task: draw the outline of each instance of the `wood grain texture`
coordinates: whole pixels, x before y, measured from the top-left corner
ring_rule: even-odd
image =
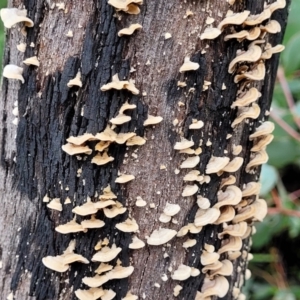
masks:
[[[263,94],[259,101],[262,112],[258,120],[240,125],[231,140],[226,140],[226,136],[233,133],[231,126],[237,112],[230,108],[238,89],[227,69],[230,61],[235,57],[237,49],[245,49],[248,43],[224,42],[222,37],[212,41],[201,41],[198,36],[203,32],[207,15],[213,16],[216,25],[224,18],[229,8],[227,1],[162,1],[145,1],[138,16],[116,13],[106,0],[66,1],[66,11],[59,10],[54,1],[30,0],[9,1],[10,6],[18,7],[24,4],[35,25],[24,38],[19,30],[21,26],[8,30],[4,62],[20,65],[25,58],[37,55],[41,62],[40,68],[24,67],[25,85],[3,78],[0,108],[2,116],[0,124],[1,155],[0,190],[2,233],[0,237],[2,268],[0,272],[0,294],[6,296],[13,290],[16,299],[75,299],[74,290],[83,288],[82,277],[92,275],[98,264],[93,263],[89,265],[73,264],[67,273],[59,274],[46,269],[41,262],[42,256],[62,254],[72,239],[76,239],[76,252],[90,259],[95,252],[94,247],[99,240],[109,236],[109,241],[123,248],[119,256],[124,266],[131,264],[136,268],[130,279],[113,280],[103,286],[116,291],[118,300],[130,290],[141,299],[175,299],[172,295],[176,283],[170,279],[165,283],[160,279],[163,274],[171,275],[167,268],[176,269],[181,262],[201,269],[199,259],[204,243],[214,244],[217,249],[221,246],[216,234],[221,230],[220,226],[208,226],[199,234],[189,236],[197,240],[197,245],[187,251],[182,248],[183,238],[175,238],[166,248],[153,246],[137,250],[128,250],[132,235],[117,231],[115,224],[126,219],[129,215],[136,219],[140,227],[139,237],[143,240],[162,225],[157,219],[168,201],[182,206],[176,224],[162,226],[177,230],[194,219],[197,208],[194,197],[182,199],[183,177],[186,172],[174,173],[184,158],[172,149],[181,132],[188,138],[193,137],[195,144],[203,143],[199,170],[202,174],[211,155],[223,156],[225,150],[232,159],[232,144],[243,145],[244,166],[236,173],[238,186],[258,179],[259,170],[254,174],[245,174],[244,169],[249,160],[251,144],[247,137],[265,116],[270,106],[278,62],[278,54],[267,62],[267,75],[264,81],[254,84]],[[69,136],[102,131],[127,99],[138,107],[130,113],[132,122],[117,127],[120,132],[132,131],[147,138],[147,143],[136,151],[123,145],[114,145],[109,152],[116,160],[102,168],[90,163],[93,155],[80,160],[65,154],[60,148]],[[128,212],[112,220],[105,218],[101,212],[97,215],[107,223],[102,229],[66,236],[55,232],[54,227],[73,219],[72,208],[85,202],[88,196],[93,199],[109,184],[118,196],[118,200],[128,207]],[[125,91],[100,92],[100,87],[110,81],[115,72],[122,78],[133,78],[142,95],[135,96]],[[192,300],[202,284],[204,274],[182,282],[183,290],[176,299]],[[211,175],[211,182],[200,186],[199,193],[215,203],[222,177]],[[71,198],[72,204],[64,205],[61,213],[50,211],[42,201],[46,194],[51,198]],[[287,18],[287,8],[274,13],[272,17],[280,22],[283,29],[281,33],[270,37],[270,44],[275,45],[281,42]],[[231,287],[242,280],[246,265],[246,256],[235,261],[235,271],[229,279]],[[264,1],[240,1],[232,10],[239,11],[250,9],[252,13],[259,13],[263,8]],[[186,55],[201,65],[198,71],[180,74],[179,69]],[[117,32],[132,23],[141,23],[144,29],[129,37],[118,37]],[[154,127],[144,128],[143,123],[148,113],[162,116],[165,121]],[[115,183],[118,171],[134,174],[136,179],[123,187]],[[83,88],[68,88],[67,83],[81,69]],[[204,121],[205,125],[199,132],[188,130],[193,118]],[[14,101],[18,101],[19,113],[19,126],[12,125]],[[148,202],[147,208],[139,208],[134,205],[138,195]],[[22,41],[28,44],[24,55],[16,50],[16,45]],[[187,87],[181,90],[177,87],[177,80],[186,81]],[[212,83],[207,91],[202,91],[204,79]],[[193,16],[184,19],[187,8],[194,12]],[[74,38],[65,37],[67,30],[73,30]],[[163,39],[166,32],[172,33],[172,39]],[[172,123],[176,117],[180,122],[176,129]],[[246,240],[243,249],[248,250],[250,241]],[[230,293],[222,299],[233,299]],[[159,165],[165,165],[167,170],[161,170]],[[156,204],[154,209],[149,208],[150,203]],[[170,256],[166,259],[162,256],[165,252]],[[162,288],[153,287],[158,282]],[[178,107],[179,100],[185,105]],[[205,145],[210,139],[212,146]],[[78,169],[83,170],[79,178]]]

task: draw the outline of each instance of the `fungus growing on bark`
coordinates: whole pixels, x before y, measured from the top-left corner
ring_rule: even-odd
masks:
[[[176,215],[181,209],[179,205],[177,204],[172,204],[167,202],[167,203],[163,211],[165,215],[172,217]]]
[[[271,121],[267,121],[263,123],[263,124],[256,128],[254,133],[249,136],[249,139],[250,141],[256,138],[266,135],[270,134],[274,131],[275,127],[274,123],[270,122]]]
[[[117,205],[112,207],[111,209],[105,208],[103,210],[104,213],[107,218],[113,218],[117,216],[118,215],[122,214],[126,212],[127,208],[122,206],[122,204],[118,202],[116,202]]]
[[[188,240],[184,242],[182,246],[186,249],[192,247],[196,245],[197,241],[196,239],[188,239]]]
[[[219,218],[220,214],[220,210],[216,208],[210,208],[206,210],[200,209],[198,209],[197,214],[196,212],[194,223],[197,227],[204,226],[208,224],[212,224]]]
[[[218,29],[222,31],[224,26],[231,25],[240,25],[246,20],[250,13],[250,11],[246,10],[240,13],[232,14],[228,16],[219,23],[218,28]]]
[[[116,90],[126,89],[130,91],[135,95],[137,95],[139,94],[139,90],[135,87],[132,81],[125,80],[121,81],[119,79],[118,74],[115,74],[112,78],[112,82],[109,83],[104,85],[101,87],[101,91],[107,91],[111,89],[118,89]]]
[[[218,234],[218,236],[220,239],[224,237],[223,236],[227,234],[227,235],[239,237],[243,237],[247,230],[248,226],[249,225],[245,222],[241,222],[233,225],[229,225],[225,227],[223,225],[224,229],[222,232]]]
[[[26,46],[27,48],[26,43],[21,43],[17,45],[17,48],[20,52],[24,53],[26,50]]]
[[[221,213],[219,218],[213,223],[217,225],[218,225],[223,223],[232,221],[235,216],[235,209],[231,206],[224,206],[220,208]]]
[[[259,166],[267,162],[269,157],[268,156],[267,152],[264,149],[257,152],[255,152],[255,155],[246,166],[246,172],[250,172],[252,168]]]
[[[3,71],[2,76],[9,79],[15,79],[20,80],[23,84],[25,81],[22,75],[23,71],[23,68],[17,66],[12,64],[7,64],[3,69]]]
[[[269,8],[272,14],[275,10],[276,10],[284,8],[286,5],[286,0],[278,0],[267,6],[268,10]]]
[[[184,176],[183,180],[186,181],[194,181],[198,180],[200,173],[200,171],[196,170],[192,170]]]
[[[70,80],[69,81],[67,84],[68,88],[69,87],[77,86],[82,87],[81,74],[81,73],[82,72],[78,71],[75,77],[76,78],[74,78]]]
[[[23,61],[24,64],[29,65],[33,65],[39,67],[40,64],[37,58],[37,56],[33,56],[33,57],[28,58]]]
[[[90,155],[92,153],[92,149],[91,149],[87,146],[78,146],[70,143],[66,143],[68,144],[62,145],[62,150],[68,154],[69,155],[85,154]]]
[[[275,20],[270,20],[265,26],[261,25],[260,28],[261,30],[269,33],[274,34],[281,32],[281,26],[279,22]]]
[[[136,145],[141,146],[145,144],[146,142],[147,141],[143,138],[139,136],[134,136],[130,138],[126,141],[126,146],[134,146]]]
[[[99,140],[104,141],[115,142],[117,135],[117,133],[113,131],[109,125],[107,125],[106,129],[102,132],[96,134],[95,138]]]
[[[140,249],[144,247],[145,245],[145,243],[136,236],[135,235],[132,239],[132,241],[129,245],[129,249]]]
[[[171,277],[174,281],[175,280],[183,281],[187,279],[191,276],[192,268],[186,265],[182,264],[178,266],[177,271],[176,269],[173,275],[171,275]]]
[[[118,247],[114,244],[111,247],[111,248],[107,246],[104,247],[99,251],[95,254],[93,256],[91,260],[94,262],[96,261],[101,262],[108,262],[112,260],[117,257],[117,255],[121,252],[122,248]]]
[[[232,154],[235,155],[239,155],[241,153],[242,149],[243,149],[241,145],[236,145],[234,144],[232,148]]]
[[[195,154],[195,150],[191,149],[192,148],[189,148],[181,150],[178,152],[182,154],[187,154],[191,155]]]
[[[230,62],[228,70],[228,71],[231,75],[233,73],[235,69],[235,65],[240,62],[255,62],[259,60],[262,54],[262,48],[256,45],[253,45],[249,47],[247,51],[239,55],[234,59]]]
[[[186,160],[181,163],[180,167],[181,169],[192,168],[196,167],[200,161],[200,157],[198,156],[191,156],[193,157],[188,157]]]
[[[247,183],[245,188],[243,189],[242,194],[243,197],[247,197],[253,195],[258,195],[260,191],[261,187],[261,183],[257,182],[250,182],[248,183]]]
[[[103,189],[103,194],[99,196],[99,199],[102,200],[117,199],[117,197],[111,190],[111,188],[109,184],[107,187]]]
[[[105,272],[109,271],[113,269],[113,266],[105,263],[101,263],[97,269],[96,268],[95,273],[97,273],[99,275]]]
[[[261,58],[262,59],[269,59],[273,56],[271,55],[282,52],[285,48],[285,47],[286,46],[278,44],[280,45],[277,45],[273,47],[268,48],[262,53]]]
[[[83,277],[82,282],[88,286],[92,288],[100,287],[101,286],[110,280],[110,279],[107,272],[106,274],[102,275],[97,275],[93,277]],[[103,299],[102,296],[101,299]]]
[[[81,224],[78,224],[74,219],[62,225],[57,226],[55,229],[55,231],[60,232],[58,233],[66,234],[79,232],[86,231]]]
[[[143,125],[146,126],[155,125],[160,123],[163,119],[162,117],[158,116],[156,116],[148,115],[148,118],[144,121]]]
[[[218,28],[214,28],[208,27],[208,29],[207,27],[201,35],[200,34],[200,38],[201,40],[208,39],[214,39],[216,38],[222,33],[220,29]]]
[[[195,183],[194,185],[187,185],[184,189],[181,195],[183,196],[181,197],[188,197],[193,195],[197,193],[198,189],[198,187]]]
[[[131,119],[131,117],[124,114],[119,114],[114,118],[110,119],[110,123],[114,124],[115,125],[121,125],[130,121]]]
[[[21,10],[16,8],[2,8],[0,12],[1,20],[3,21],[4,25],[4,27],[9,28],[10,28],[18,23],[23,22],[26,27],[33,27],[34,25],[33,21],[30,18],[26,17],[27,13],[27,10],[25,9]]]
[[[137,223],[134,219],[131,219],[127,218],[124,222],[120,223],[118,223],[115,225],[117,229],[118,229],[123,232],[135,232],[139,230],[139,227]]]
[[[118,36],[120,37],[124,35],[131,35],[135,32],[134,31],[142,28],[142,25],[135,23],[137,24],[132,24],[128,27],[123,29],[118,32]]]
[[[238,171],[242,165],[244,160],[242,157],[236,157],[228,163],[220,172],[227,172],[229,173]]]
[[[126,296],[120,300],[138,300],[138,296],[134,295],[129,291],[130,292],[127,292]]]
[[[197,234],[197,233],[201,232],[202,228],[202,226],[197,227],[192,223],[187,224],[189,225],[184,226],[178,231],[177,236],[177,237],[181,237],[186,235],[189,232],[193,234]]]
[[[104,292],[102,288],[91,288],[87,290],[77,289],[75,292],[76,297],[80,300],[95,300],[103,296],[104,294]]]
[[[228,186],[224,192],[220,190],[217,194],[218,200],[218,201],[214,206],[214,208],[219,208],[223,206],[230,205],[236,205],[241,201],[242,197],[242,192],[237,186],[231,185],[232,186]]]
[[[202,296],[202,299],[206,299],[211,296],[217,296],[221,298],[226,297],[224,296],[228,293],[229,287],[229,283],[227,279],[223,276],[219,276],[212,279],[212,280],[207,277],[205,277],[204,282],[202,286],[200,296]]]
[[[101,152],[102,152],[106,149],[108,148],[111,143],[112,142],[106,141],[101,141],[97,143],[95,147],[95,150]]]
[[[260,97],[261,97],[261,93],[254,87],[252,87],[245,93],[240,97],[237,98],[233,103],[231,106],[231,108],[240,107],[244,107],[254,102]]]
[[[197,203],[199,207],[200,208],[205,210],[206,209],[210,208],[210,204],[211,206],[209,199],[205,198],[200,195],[198,195],[197,198]]]
[[[150,236],[147,240],[147,244],[152,245],[160,245],[164,244],[168,242],[176,236],[177,232],[177,231],[171,229],[165,228],[159,228],[158,230],[154,230]]]
[[[193,119],[192,122],[193,123],[189,125],[189,129],[201,129],[204,125],[203,121],[195,119]]]
[[[108,152],[103,152],[103,154],[99,153],[94,156],[91,161],[91,163],[93,163],[99,165],[104,165],[112,161],[114,161],[114,157],[109,156],[107,153]]]
[[[116,138],[116,140],[115,140],[117,144],[124,144],[128,140],[136,135],[134,132],[130,132],[126,133],[119,133]]]
[[[236,183],[236,177],[232,175],[228,176],[230,177],[223,178],[221,182],[220,189],[221,189],[225,186],[232,185]]]
[[[236,119],[232,122],[231,127],[233,128],[247,118],[256,119],[259,117],[261,110],[258,104],[254,103],[251,103],[253,104],[249,107],[242,107],[238,108],[238,115]]]
[[[274,135],[270,134],[268,135],[266,135],[259,139],[257,143],[255,143],[253,147],[249,150],[253,152],[258,152],[262,150],[265,150],[268,144],[269,145],[271,143],[274,138]]]
[[[251,71],[242,73],[243,74],[236,75],[234,78],[234,82],[237,83],[242,80],[244,79],[248,79],[256,81],[259,81],[264,79],[266,71],[264,62],[262,61],[260,61]]]
[[[94,214],[93,216],[92,214],[91,219],[87,220],[83,220],[81,223],[82,227],[85,229],[101,228],[106,224],[101,220],[96,218]]]
[[[60,199],[61,198],[55,198],[51,200],[50,203],[47,204],[47,207],[54,210],[61,211],[62,211],[62,205]]]
[[[190,140],[190,141],[184,138],[182,138],[180,142],[176,142],[176,143],[174,147],[175,150],[184,150],[189,148],[193,146],[194,146],[194,144],[193,140]]]
[[[185,57],[183,65],[180,67],[179,72],[182,73],[188,71],[198,70],[200,66],[198,63],[192,62],[190,61],[190,57]]]
[[[230,160],[229,157],[218,157],[212,156],[209,161],[206,167],[206,173],[209,174],[216,173],[220,171],[228,164]]]
[[[217,275],[228,276],[230,276],[233,272],[233,265],[231,261],[226,259],[222,261],[221,260],[222,266],[222,267],[216,270],[212,270],[210,273],[210,276],[211,278]]]
[[[101,298],[101,300],[112,300],[116,295],[116,294],[113,290],[109,289],[110,290],[104,290],[104,294]]]
[[[182,286],[178,285],[176,285],[173,290],[173,293],[174,297],[177,297],[182,289]]]
[[[272,13],[270,9],[268,8],[267,8],[259,14],[253,15],[249,15],[249,17],[242,23],[245,25],[252,26],[261,24],[264,21],[270,18]]]
[[[72,209],[72,212],[78,215],[85,216],[97,213],[98,210],[97,209],[95,206],[95,203],[91,202],[92,201],[87,201],[87,202],[80,206],[76,206],[76,207]]]
[[[200,261],[203,266],[209,265],[213,264],[219,260],[220,256],[218,253],[214,252],[210,253],[210,252],[204,250],[200,257]]]
[[[123,174],[118,177],[117,178],[115,181],[116,183],[120,183],[121,184],[126,183],[135,179],[135,176],[133,175],[127,174]]]
[[[132,266],[125,267],[121,266],[116,266],[116,267],[111,270],[111,271],[107,273],[110,279],[110,280],[117,279],[121,279],[129,277],[133,272],[134,271],[134,267]]]
[[[138,5],[140,5],[144,2],[141,0],[128,0],[124,1],[120,0],[109,0],[108,3],[109,4],[114,7],[115,7],[117,11],[123,11],[129,14],[139,14],[140,12]]]
[[[89,133],[85,133],[85,134],[78,136],[70,136],[67,140],[67,142],[77,146],[81,146],[83,144],[88,141],[97,140],[94,135],[93,135]]]
[[[231,236],[229,236],[229,238],[222,241],[222,246],[218,251],[219,255],[220,254],[230,251],[239,251],[242,247],[242,241],[241,237]]]

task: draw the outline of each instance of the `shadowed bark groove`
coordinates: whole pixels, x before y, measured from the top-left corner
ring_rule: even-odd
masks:
[[[41,63],[40,68],[24,66],[25,84],[5,79],[2,83],[0,137],[1,143],[0,198],[3,208],[0,213],[0,222],[3,226],[0,254],[4,266],[0,271],[0,293],[6,297],[12,290],[16,299],[75,299],[74,290],[85,287],[82,283],[82,277],[93,275],[98,263],[82,264],[74,262],[68,272],[60,274],[45,268],[41,261],[44,256],[61,254],[72,239],[76,239],[76,252],[90,260],[95,252],[94,248],[98,241],[107,237],[123,250],[118,257],[124,266],[133,265],[135,270],[128,279],[108,281],[103,287],[117,292],[115,299],[121,300],[129,289],[141,299],[173,299],[173,288],[178,283],[170,279],[170,266],[174,271],[181,263],[201,269],[200,257],[205,243],[213,244],[217,250],[221,244],[217,234],[222,231],[221,226],[208,225],[198,234],[189,235],[198,243],[188,251],[181,247],[186,238],[174,238],[166,248],[153,246],[131,251],[128,247],[133,235],[116,230],[115,224],[123,221],[130,216],[136,220],[140,229],[137,235],[143,240],[161,226],[178,230],[185,225],[193,222],[198,207],[193,197],[182,198],[184,170],[177,176],[174,172],[183,160],[183,155],[173,150],[175,142],[179,140],[180,133],[202,145],[201,161],[197,167],[202,175],[211,156],[224,156],[225,150],[232,159],[232,144],[243,145],[244,166],[236,173],[238,187],[259,178],[259,169],[253,174],[245,173],[245,166],[249,161],[252,144],[248,138],[269,110],[278,62],[278,54],[266,61],[266,78],[254,84],[262,93],[259,103],[261,114],[259,118],[239,126],[231,140],[225,138],[233,132],[231,125],[236,116],[236,110],[229,108],[236,97],[238,85],[233,82],[233,75],[228,74],[228,66],[238,49],[247,49],[249,42],[223,41],[224,33],[218,39],[201,41],[198,35],[204,31],[207,15],[213,16],[216,25],[224,18],[229,8],[227,1],[151,1],[145,0],[139,15],[130,15],[117,12],[104,0],[78,0],[66,1],[65,10],[59,10],[54,1],[30,0],[9,1],[10,6],[17,7],[23,3],[36,26],[27,29],[27,37],[22,36],[19,25],[7,31],[4,65],[10,63],[20,65],[25,58],[37,55]],[[110,120],[127,100],[138,107],[128,113],[133,118],[130,122],[116,128],[117,132],[133,132],[148,139],[146,144],[138,149],[115,144],[110,147],[109,154],[116,159],[111,163],[100,167],[90,162],[96,152],[81,159],[66,154],[60,148],[69,136],[103,131]],[[101,211],[96,215],[107,223],[103,228],[82,233],[63,235],[56,232],[54,228],[73,219],[72,208],[85,202],[88,196],[94,201],[109,183],[121,203],[128,208],[126,213],[113,219],[107,219]],[[109,82],[117,72],[120,79],[133,78],[141,94],[136,96],[124,90],[101,92],[100,87]],[[231,291],[222,299],[233,299],[231,294],[233,287],[242,285],[247,262],[245,254],[234,262],[234,273],[228,277]],[[184,288],[176,299],[193,300],[203,282],[204,273],[179,283]],[[210,199],[214,205],[222,177],[212,174],[210,183],[199,185],[199,194]],[[163,224],[157,221],[167,202],[178,203],[182,208],[176,217],[177,223]],[[287,8],[274,12],[271,18],[280,21],[282,32],[267,37],[272,46],[282,41],[287,18]],[[252,14],[262,12],[264,1],[239,1],[232,9],[236,11],[251,10]],[[63,205],[62,213],[48,209],[43,201],[45,194],[50,198],[71,199],[72,203]],[[179,70],[185,56],[190,56],[192,61],[201,64],[197,71],[180,74]],[[117,32],[133,23],[140,23],[144,28],[128,37],[118,37]],[[114,183],[119,171],[134,174],[137,179],[123,186]],[[142,124],[149,114],[163,116],[163,122],[156,126],[145,128]],[[81,70],[83,87],[68,88],[66,83],[76,75]],[[18,104],[19,122],[17,127],[12,124],[12,111],[15,100]],[[201,130],[193,131],[188,129],[193,119],[202,120],[205,125]],[[147,209],[134,206],[137,195],[147,201]],[[27,47],[25,54],[17,51],[16,44],[26,41]],[[212,82],[207,91],[201,90],[205,80]],[[185,81],[188,85],[183,89],[177,87],[177,81]],[[245,239],[242,250],[249,251],[249,239]],[[187,8],[194,12],[193,16],[184,19]],[[65,37],[69,29],[73,31],[73,38]],[[170,32],[173,38],[165,40],[165,32]],[[170,280],[164,282],[160,279],[166,273]],[[180,125],[175,128],[172,121],[177,118]],[[232,27],[227,27],[224,32],[231,32]],[[154,203],[156,208],[149,208],[149,203]],[[154,287],[158,282],[162,288]],[[162,164],[167,169],[159,169]],[[169,258],[162,257],[165,252]]]

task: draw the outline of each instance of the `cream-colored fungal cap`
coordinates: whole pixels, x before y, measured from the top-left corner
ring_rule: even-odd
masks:
[[[224,235],[227,235],[239,237],[243,237],[247,230],[248,226],[249,225],[245,222],[241,222],[233,225],[224,226],[223,225],[224,229],[220,234],[219,232],[218,236],[220,239],[223,238]]]
[[[148,118],[144,121],[143,125],[146,126],[155,125],[160,123],[163,119],[162,117],[158,116],[156,116],[148,115]]]
[[[26,17],[27,13],[27,11],[26,9],[22,10],[15,8],[2,8],[0,12],[1,20],[3,21],[4,25],[4,27],[9,28],[10,28],[17,24],[17,23],[24,22],[25,26],[28,27],[33,27],[34,25],[33,21],[30,18]]]
[[[121,107],[119,111],[120,115],[121,114],[125,113],[123,112],[127,110],[132,110],[136,108],[136,105],[134,104],[127,103],[129,102],[127,100]]]
[[[262,94],[254,87],[253,87],[236,99],[231,106],[231,108],[239,107],[243,107],[248,105],[257,100]]]
[[[242,197],[242,192],[237,186],[231,185],[232,186],[228,186],[224,192],[220,190],[217,195],[218,199],[218,201],[214,206],[215,208],[219,208],[226,205],[236,205],[241,201]]]
[[[274,34],[281,32],[281,26],[279,22],[275,20],[270,20],[265,26],[261,25],[260,27],[262,31],[265,31],[269,33]]]
[[[185,57],[184,62],[184,64],[180,67],[179,72],[182,73],[188,71],[198,70],[200,66],[198,63],[192,62],[190,61],[190,57]]]
[[[132,239],[132,241],[129,245],[129,249],[140,249],[144,247],[145,247],[145,243],[140,239],[136,236],[135,235]]]
[[[200,157],[198,156],[193,156],[189,157],[184,161],[181,163],[180,168],[183,169],[189,168],[188,169],[196,167],[199,163],[200,161]]]
[[[200,173],[200,171],[196,170],[192,170],[184,176],[183,180],[186,181],[197,181],[199,177]]]
[[[244,79],[247,79],[257,81],[263,80],[265,77],[266,70],[265,65],[263,61],[262,61],[258,63],[251,71],[240,74],[235,76],[234,80],[235,84]]]
[[[47,256],[42,258],[42,263],[48,268],[57,272],[61,272],[59,273],[65,272],[69,269],[69,265],[65,264],[64,262],[64,258],[60,256]]]
[[[139,230],[139,227],[135,219],[129,219],[129,218],[124,221],[124,222],[116,224],[116,228],[120,230],[120,231],[127,232],[135,232]]]
[[[82,280],[83,283],[92,288],[100,287],[101,286],[110,280],[110,279],[107,273],[103,275],[100,275],[102,276],[97,275],[93,277],[84,277]],[[103,297],[100,298],[103,299]]]
[[[180,266],[179,264],[177,271],[176,269],[173,275],[171,275],[171,277],[174,281],[175,280],[183,281],[187,279],[191,276],[192,268],[186,265],[182,264]]]
[[[138,300],[138,296],[134,295],[129,291],[129,293],[128,291],[126,295],[123,299],[122,297],[122,300]]]
[[[228,164],[230,160],[229,157],[218,157],[212,156],[209,161],[206,167],[206,173],[209,174],[216,173],[220,171]]]
[[[115,181],[117,183],[121,183],[119,184],[126,183],[135,179],[135,176],[133,175],[127,174],[123,174],[119,176]]]
[[[147,240],[147,244],[152,245],[160,245],[164,244],[168,242],[176,236],[177,232],[177,231],[171,229],[165,228],[159,228],[158,230],[154,230],[150,236]]]
[[[197,198],[197,203],[200,209],[205,209],[203,210],[210,208],[211,205],[209,199],[201,196],[202,195],[198,195]]]
[[[193,184],[195,185],[187,185],[184,189],[182,193],[182,197],[188,197],[193,195],[197,193],[198,192],[198,188],[197,184]]]
[[[224,206],[220,208],[221,212],[221,214],[219,218],[213,223],[217,225],[227,222],[229,222],[233,220],[235,216],[235,209],[231,206]]]
[[[207,27],[201,35],[200,34],[200,38],[201,40],[208,39],[214,39],[216,38],[222,33],[220,29],[218,28],[214,28],[208,27],[208,29]]]
[[[133,136],[133,137],[128,139],[126,142],[126,146],[134,146],[136,145],[141,146],[145,144],[146,142],[146,141],[143,137],[137,136]]]
[[[23,71],[23,68],[17,66],[12,64],[9,64],[5,66],[3,70],[3,77],[10,79],[15,79],[20,80],[23,84],[25,81],[22,75]]]
[[[261,183],[257,182],[248,182],[242,192],[242,196],[245,197],[251,196],[254,195],[258,195],[260,191],[261,187]]]
[[[62,211],[62,205],[60,199],[61,198],[55,198],[53,199],[52,199],[50,203],[47,204],[47,207],[54,210],[61,211]]]
[[[252,168],[259,166],[267,162],[269,157],[268,156],[267,152],[265,150],[261,150],[257,152],[255,152],[255,155],[246,166],[246,172],[250,172]]]
[[[193,123],[189,125],[189,129],[200,129],[204,126],[204,122],[200,120],[193,119],[192,122]]]
[[[110,146],[111,142],[107,141],[101,141],[97,143],[95,147],[95,150],[101,152],[102,152]]]
[[[131,81],[126,80],[120,81],[117,73],[112,78],[112,82],[109,83],[101,87],[101,91],[107,91],[111,89],[118,89],[116,90],[126,89],[130,91],[135,95],[137,95],[139,94],[139,90],[135,87],[133,82]]]
[[[190,239],[186,240],[183,244],[183,248],[187,249],[188,248],[192,247],[196,245],[197,241],[196,239]]]
[[[190,140],[190,141],[184,138],[182,138],[180,142],[176,142],[176,143],[174,147],[175,150],[184,150],[189,148],[193,146],[194,146],[194,144],[193,140]]]
[[[253,140],[255,138],[261,137],[261,136],[270,134],[274,131],[275,127],[274,123],[270,122],[271,121],[267,121],[263,123],[263,124],[256,128],[255,132],[249,136],[249,140]]]
[[[70,80],[69,81],[67,84],[68,88],[69,87],[77,86],[82,87],[81,74],[81,73],[82,72],[78,71],[75,77],[76,78],[74,78]]]
[[[77,289],[75,292],[76,297],[80,300],[95,300],[103,296],[104,294],[104,292],[102,288],[91,288],[87,290]]]
[[[133,34],[135,30],[143,28],[141,27],[143,26],[137,23],[134,24],[132,24],[128,27],[123,29],[118,32],[118,36],[128,35],[132,35]]]
[[[203,274],[208,273],[206,272],[211,271],[219,269],[222,267],[222,263],[220,261],[216,261],[215,263],[204,266],[201,271],[202,271]]]
[[[181,210],[180,206],[177,204],[172,204],[167,202],[167,203],[163,211],[165,215],[173,217],[174,216]]]
[[[222,266],[220,269],[214,270],[210,272],[210,277],[212,278],[217,275],[228,276],[232,275],[233,273],[233,265],[231,261],[226,259],[222,261],[221,260]]]
[[[26,51],[26,47],[27,47],[26,43],[21,43],[17,45],[17,49],[21,52],[24,53]]]
[[[99,267],[95,270],[95,274],[96,273],[99,275],[105,272],[109,271],[113,269],[113,266],[109,264],[104,263],[100,263]]]
[[[181,150],[180,149],[179,153],[192,155],[195,154],[195,150],[191,149],[192,148],[189,148]]]
[[[201,253],[200,261],[203,266],[209,265],[213,264],[219,260],[220,256],[218,253],[214,252],[210,253],[210,252],[204,250],[202,254]]]
[[[119,144],[123,144],[129,139],[135,136],[136,134],[133,132],[130,132],[126,133],[119,133],[116,138],[116,143]]]
[[[286,0],[278,0],[276,1],[266,7],[271,10],[272,13],[276,10],[284,8],[286,5]]]
[[[236,64],[242,62],[255,62],[259,60],[262,54],[262,48],[256,45],[253,45],[249,47],[248,51],[245,52],[239,55],[234,59],[230,62],[228,70],[229,73],[232,74],[234,72]]]
[[[198,209],[197,213],[196,213],[194,222],[195,226],[199,227],[200,226],[204,226],[208,224],[212,224],[219,218],[220,214],[220,210],[216,208],[210,208],[206,210],[200,209]]]
[[[263,150],[265,150],[268,144],[269,145],[271,143],[274,138],[274,135],[270,134],[268,135],[266,135],[259,139],[250,150],[253,152],[257,152]]]
[[[173,290],[173,294],[176,298],[177,297],[182,289],[182,286],[178,285],[176,285]]]
[[[188,225],[182,227],[177,234],[177,237],[181,237],[186,235],[189,232],[193,234],[196,234],[201,232],[202,228],[202,226],[196,227],[193,223],[189,223]]]
[[[111,190],[111,188],[109,184],[107,187],[103,189],[103,194],[99,196],[100,201],[101,200],[116,199],[117,199],[117,197]]]
[[[33,57],[28,58],[23,61],[24,64],[29,65],[33,65],[39,67],[40,63],[37,58],[37,56],[33,56]]]
[[[223,276],[219,276],[212,279],[212,280],[207,277],[205,277],[204,282],[201,289],[201,293],[200,293],[203,298],[200,299],[208,299],[205,297],[217,296],[221,298],[225,297],[229,290],[229,283],[227,279]]]
[[[62,150],[68,154],[69,155],[85,154],[90,155],[92,153],[92,149],[91,149],[87,146],[79,146],[69,143],[66,144],[62,146]]]
[[[239,251],[242,247],[242,239],[239,237],[233,236],[229,236],[229,238],[222,241],[222,246],[218,251],[219,255],[220,254],[230,251]]]
[[[109,0],[108,3],[109,4],[114,7],[118,11],[120,10],[125,12],[129,14],[139,14],[140,12],[140,10],[138,6],[136,5],[140,5],[144,2],[141,0]]]
[[[262,13],[254,15],[249,15],[249,16],[245,21],[243,24],[245,25],[252,26],[261,24],[264,21],[270,18],[272,13],[270,9],[266,8]]]
[[[117,257],[117,255],[121,252],[122,248],[118,247],[117,248],[115,244],[113,244],[111,248],[107,246],[104,247],[99,251],[95,254],[93,256],[91,260],[93,261],[104,262],[108,262],[112,260]]]
[[[236,182],[236,177],[232,175],[229,175],[231,176],[222,179],[220,189],[221,189],[226,186],[235,184]]]
[[[91,219],[87,220],[83,220],[81,223],[82,227],[85,229],[102,228],[105,224],[102,220],[98,219],[93,215],[92,217],[91,215]]]
[[[72,211],[74,213],[78,215],[85,216],[97,213],[98,210],[97,209],[95,206],[95,203],[91,202],[92,201],[87,201],[87,202],[80,206],[76,206]]]
[[[131,119],[131,117],[124,114],[120,114],[118,115],[114,118],[110,119],[110,123],[114,124],[115,125],[121,125],[130,121]]]
[[[117,135],[117,133],[113,131],[109,125],[108,124],[106,128],[103,132],[99,133],[96,134],[95,138],[98,139],[102,141],[106,141],[115,142]]]
[[[236,157],[228,163],[222,170],[222,171],[227,172],[229,173],[238,171],[241,167],[243,163],[244,159],[241,157]]]
[[[250,11],[246,10],[240,13],[232,14],[228,16],[219,23],[218,28],[219,29],[222,31],[224,26],[231,25],[240,25],[246,20],[250,13]]]
[[[121,279],[129,277],[133,272],[134,271],[134,267],[132,266],[125,267],[118,265],[120,266],[117,266],[108,273],[110,280],[117,279]]]
[[[273,56],[271,55],[282,52],[285,48],[285,47],[286,46],[278,44],[280,45],[277,45],[273,47],[266,49],[265,52],[262,53],[261,58],[262,59],[269,59]]]
[[[116,202],[117,205],[112,207],[111,209],[107,208],[104,208],[103,211],[106,217],[109,218],[113,218],[117,216],[118,215],[122,214],[126,212],[127,208],[122,206],[119,202]]]
[[[249,107],[246,107],[238,108],[238,115],[231,125],[232,128],[239,124],[244,120],[248,118],[255,119],[256,119],[259,117],[261,110],[258,104],[254,103],[251,103],[253,104]]]
[[[63,234],[67,234],[72,233],[85,231],[85,230],[81,224],[79,224],[73,219],[65,224],[57,226],[55,229],[55,231],[56,231]]]
[[[91,162],[98,165],[104,165],[110,162],[114,161],[114,157],[109,156],[107,153],[108,152],[103,152],[103,154],[97,153],[99,154],[97,154],[92,158]]]
[[[85,133],[85,134],[78,136],[70,136],[67,140],[67,142],[77,146],[79,146],[85,143],[85,142],[90,141],[97,140],[94,135],[89,133]]]

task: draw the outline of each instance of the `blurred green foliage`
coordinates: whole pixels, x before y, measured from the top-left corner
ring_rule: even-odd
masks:
[[[2,22],[0,22],[0,58],[1,56],[0,63],[0,71],[2,68],[2,61],[3,53],[5,38],[4,27]],[[7,0],[0,0],[0,9],[4,7],[6,7],[7,4]]]

